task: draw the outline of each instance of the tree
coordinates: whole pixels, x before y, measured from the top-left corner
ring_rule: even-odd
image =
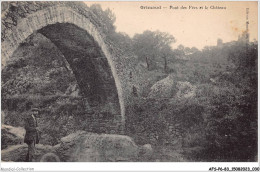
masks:
[[[101,4],[93,4],[90,8],[95,15],[99,18],[101,25],[102,28],[104,33],[109,34],[114,33],[116,28],[115,28],[114,24],[116,20],[115,14],[113,14],[113,13],[109,8],[104,11],[102,9],[100,5]]]
[[[184,51],[185,47],[181,44],[177,47],[178,50],[183,51]]]
[[[116,20],[116,16],[115,15],[109,8],[103,11],[100,5],[101,4],[92,4],[94,5],[90,6],[91,11],[99,18],[99,25],[106,36],[107,40],[111,41],[111,42],[116,45],[114,46],[121,50],[125,52],[127,55],[127,53],[131,54],[132,43],[132,39],[125,33],[121,32],[116,32],[116,28],[114,24]]]
[[[188,55],[192,53],[190,48],[189,47],[185,47],[184,50],[185,55]]]
[[[182,58],[184,55],[184,51],[182,51],[178,49],[174,49],[173,52],[174,56],[177,58]]]
[[[164,72],[167,73],[168,73],[168,62],[167,57],[174,57],[173,51],[172,50],[170,46],[166,46],[164,47],[163,47],[161,51],[162,53],[162,57],[164,60]]]
[[[116,43],[118,47],[126,53],[127,53],[131,54],[132,52],[132,40],[126,33],[122,32],[116,32],[115,35],[114,33],[112,37],[111,37],[114,43]]]
[[[192,54],[193,53],[199,52],[199,51],[196,47],[192,47],[191,50]]]
[[[145,60],[147,65],[147,70],[151,70],[155,68],[155,63],[157,58],[161,58],[166,59],[166,57],[171,50],[171,44],[175,42],[175,38],[171,35],[165,32],[155,31],[151,31],[145,30],[142,34],[138,34],[134,35],[133,40],[133,50],[139,58],[141,60]]]

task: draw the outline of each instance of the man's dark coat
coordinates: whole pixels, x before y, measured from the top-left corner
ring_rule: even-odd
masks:
[[[39,138],[38,131],[36,129],[37,125],[38,126],[36,118],[32,118],[34,117],[31,115],[29,115],[25,117],[25,128],[26,132],[24,140],[25,143],[30,144],[31,144],[34,140],[37,145],[39,142]]]

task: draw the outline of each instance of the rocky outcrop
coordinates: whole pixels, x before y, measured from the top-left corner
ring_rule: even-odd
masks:
[[[151,88],[151,90],[148,96],[150,98],[171,98],[173,96],[174,86],[175,84],[173,78],[170,76],[167,77],[155,83]]]
[[[8,148],[1,151],[1,160],[4,161],[22,162],[25,162],[28,149],[28,145],[27,144],[24,144],[20,145],[16,145],[8,147]],[[40,144],[36,145],[36,150],[35,159],[38,163],[40,161],[43,155],[47,153],[52,151],[52,146],[47,145],[43,145]]]
[[[35,161],[38,162],[96,162],[112,162],[125,161],[129,162],[134,161],[140,161],[140,157],[144,161],[148,160],[153,154],[153,150],[151,145],[147,144],[141,147],[137,146],[130,137],[122,135],[106,134],[100,134],[88,133],[84,131],[78,131],[62,138],[60,144],[54,146],[38,144],[36,146],[36,150]],[[27,144],[20,145],[11,146],[6,149],[2,150],[2,161],[24,162],[27,154],[28,148]]]
[[[7,125],[2,125],[1,128],[1,149],[3,149],[7,148],[7,147],[12,145],[23,144],[24,137],[25,133],[25,129],[21,127],[14,127]]]
[[[61,144],[54,149],[56,153],[62,161],[71,162],[101,162],[106,162],[113,161],[111,162],[120,161],[136,161],[139,152],[138,150],[138,146],[134,143],[130,137],[121,135],[105,134],[100,135],[91,133],[87,133],[84,131],[79,131],[69,135],[61,139]]]
[[[196,87],[191,84],[190,82],[184,81],[174,81],[173,76],[169,75],[169,76],[155,83],[151,88],[151,90],[148,96],[150,97],[148,98],[171,98],[175,97],[179,99],[185,99],[195,97]]]

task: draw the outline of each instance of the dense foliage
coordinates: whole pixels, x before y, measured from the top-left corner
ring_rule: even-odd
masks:
[[[171,44],[175,42],[175,38],[171,35],[167,33],[158,31],[153,32],[148,30],[146,31],[145,31],[141,34],[136,34],[133,38],[133,50],[134,52],[140,59],[141,60],[146,62],[148,71],[156,68],[156,59],[161,58],[165,59],[165,72],[167,69],[167,57],[170,58],[167,56],[172,56],[172,53]]]
[[[220,79],[216,84],[219,88],[219,92],[211,97],[210,101],[212,106],[210,110],[211,114],[207,118],[208,123],[206,128],[208,144],[206,150],[210,152],[209,156],[212,158],[216,156],[223,160],[244,161],[250,161],[255,160],[257,149],[257,44],[246,44],[238,43],[235,45],[228,47],[228,59],[231,64],[233,64],[233,68],[230,67],[225,73],[223,72],[219,75]]]
[[[212,47],[185,56],[189,59],[179,65],[182,69],[178,68],[173,74],[175,81],[185,80],[190,82],[196,86],[196,96],[191,99],[182,100],[175,96],[170,99],[144,99],[141,101],[134,101],[131,110],[129,120],[129,133],[133,134],[137,141],[144,142],[149,142],[155,145],[160,144],[175,144],[179,137],[175,134],[178,129],[182,143],[182,147],[184,151],[192,160],[213,161],[253,161],[256,159],[257,145],[257,44],[251,43],[234,42],[220,47]],[[174,67],[175,63],[170,63],[169,67]],[[150,139],[155,135],[157,139]],[[168,141],[161,141],[162,137]],[[150,82],[156,83],[155,80]]]

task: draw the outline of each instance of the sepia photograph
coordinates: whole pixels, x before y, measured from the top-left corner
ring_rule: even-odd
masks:
[[[8,166],[22,161],[24,165],[45,162],[120,162],[153,162],[184,163],[211,162],[258,162],[258,1],[153,1],[1,1],[1,164],[8,164],[0,170],[7,171],[12,168]],[[242,166],[233,165],[224,171],[259,171],[259,166]],[[19,171],[35,171],[44,169],[25,167],[11,167]],[[213,164],[212,168],[202,169],[206,171],[222,171],[225,166],[217,167]]]

